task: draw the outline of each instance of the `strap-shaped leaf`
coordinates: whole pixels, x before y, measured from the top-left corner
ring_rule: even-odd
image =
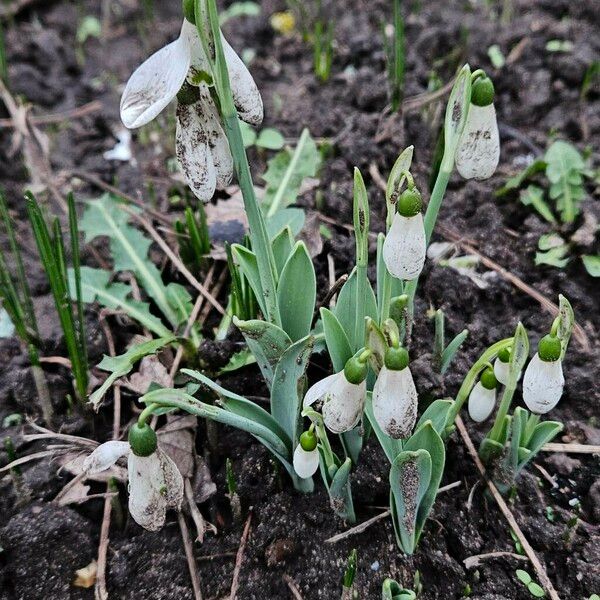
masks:
[[[280,275],[285,264],[291,254],[294,242],[292,233],[290,227],[287,226],[279,232],[272,241],[273,254],[278,275]]]
[[[372,392],[368,391],[365,406],[365,413],[377,438],[389,461],[392,464],[403,448],[403,445],[401,440],[391,438],[382,431],[374,417],[372,405]]]
[[[535,428],[533,434],[526,447],[530,453],[525,457],[520,458],[518,466],[518,471],[525,467],[528,462],[535,457],[544,445],[556,437],[562,430],[563,426],[560,422],[552,421],[546,421],[538,424]]]
[[[403,588],[395,581],[389,578],[384,580],[382,588],[382,600],[416,600],[416,595],[414,591]]]
[[[104,355],[102,361],[98,364],[98,368],[110,372],[110,374],[101,386],[90,395],[89,400],[95,410],[108,390],[117,379],[126,375],[132,370],[135,363],[145,356],[153,354],[166,345],[176,340],[173,336],[167,336],[161,338],[155,339],[133,346],[123,354],[116,356],[112,356]]]
[[[364,340],[355,340],[355,321],[357,317],[356,310],[356,270],[354,270],[342,288],[338,297],[334,312],[343,329],[347,334],[351,347],[358,349],[364,344]],[[374,293],[370,284],[368,282],[365,304],[365,314],[361,318],[368,316],[377,321],[377,304]]]
[[[418,541],[427,518],[435,501],[436,497],[443,474],[445,462],[445,446],[440,436],[433,427],[432,423],[428,421],[418,428],[414,434],[404,443],[404,451],[416,451],[420,449],[426,449],[430,455],[431,461],[431,478],[426,492],[418,507],[418,511],[416,525],[416,541]]]
[[[294,342],[309,334],[314,313],[316,297],[316,278],[313,264],[305,244],[300,241],[295,246],[282,270],[277,289],[278,300],[282,327]]]
[[[432,459],[427,449],[418,449],[413,451],[403,451],[397,456],[392,464],[389,475],[390,487],[390,509],[398,543],[407,554],[412,554],[418,540],[418,515],[420,507],[423,503],[431,483],[432,473]]]
[[[251,320],[243,321],[234,316],[233,319],[234,324],[239,328],[250,350],[255,357],[262,374],[270,388],[273,380],[275,366],[287,348],[291,346],[292,342],[288,335],[279,327],[266,321],[258,320]]]
[[[300,416],[305,385],[305,373],[315,340],[312,336],[308,336],[296,342],[285,351],[275,369],[271,393],[271,413],[276,421],[286,432],[294,448],[298,440],[299,434]]]
[[[418,430],[422,425],[428,421],[430,421],[432,426],[439,435],[443,436],[448,425],[450,424],[451,410],[454,404],[454,400],[448,398],[444,399],[438,399],[431,403],[424,412],[418,421],[415,430]]]
[[[346,458],[343,464],[337,470],[332,478],[328,488],[331,506],[335,513],[343,519],[351,523],[356,522],[350,483],[350,477],[352,462],[350,458]]]
[[[328,308],[321,308],[320,313],[327,345],[327,349],[336,373],[343,369],[346,363],[353,355],[348,338],[337,318]]]
[[[238,264],[240,269],[248,281],[257,300],[263,315],[267,314],[266,310],[265,299],[263,293],[257,259],[255,253],[240,244],[233,244],[232,251]]]
[[[219,398],[220,403],[228,410],[246,418],[250,419],[267,427],[276,433],[280,439],[286,443],[290,456],[293,449],[291,442],[285,431],[272,416],[268,412],[258,405],[244,397],[224,388],[209,378],[197,371],[189,369],[182,369],[181,372],[198,381],[216,393]]]
[[[524,440],[528,416],[528,412],[524,409],[520,407],[517,407],[514,412],[511,422],[511,437],[510,450],[506,457],[507,465],[507,471],[511,474],[513,478],[516,477],[519,460],[519,450],[522,445],[524,445]]]
[[[467,329],[464,329],[463,331],[456,335],[446,347],[442,353],[441,364],[441,368],[440,370],[442,375],[445,374],[451,363],[454,357],[462,344],[467,338],[469,333]]]

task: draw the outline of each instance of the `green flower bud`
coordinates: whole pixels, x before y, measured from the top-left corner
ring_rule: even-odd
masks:
[[[301,434],[299,442],[303,450],[310,452],[314,450],[317,446],[317,441],[318,443],[317,437],[314,431],[308,430]]]
[[[408,351],[402,346],[395,348],[393,347],[387,348],[384,359],[384,363],[387,368],[391,370],[400,371],[407,367],[409,363],[409,356]]]
[[[189,21],[190,23],[195,24],[195,0],[183,0],[182,5],[182,9],[185,19]]]
[[[491,80],[486,76],[478,78],[473,82],[471,92],[471,103],[480,107],[487,106],[493,103],[495,91],[494,90],[494,86]]]
[[[489,390],[495,389],[497,385],[497,380],[495,376],[493,368],[488,367],[486,370],[484,370],[480,377],[480,381],[483,387]]]
[[[562,352],[562,346],[560,340],[557,336],[549,334],[543,337],[538,344],[538,353],[541,360],[547,362],[553,362],[559,360]]]
[[[498,359],[502,362],[507,364],[510,360],[511,351],[510,348],[504,348],[498,352]]]
[[[348,382],[357,385],[361,383],[366,379],[368,368],[367,363],[361,361],[356,357],[352,357],[345,363],[344,372],[345,376]]]
[[[149,456],[155,452],[157,448],[157,436],[153,429],[146,423],[140,425],[136,422],[129,430],[128,439],[132,451],[136,456],[145,457]]]
[[[405,189],[400,196],[397,203],[397,209],[399,214],[405,217],[412,217],[421,212],[422,204],[421,195],[417,188]]]

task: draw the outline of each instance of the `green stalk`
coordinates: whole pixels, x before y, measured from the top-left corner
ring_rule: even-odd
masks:
[[[492,429],[486,437],[487,438],[497,442],[499,440],[505,418],[508,413],[516,389],[516,385],[512,386],[506,386],[504,390],[497,414],[496,415]]]
[[[277,277],[274,258],[263,215],[255,194],[251,175],[231,89],[229,75],[222,45],[217,10],[215,0],[205,0],[215,53],[214,74],[215,87],[218,95],[225,133],[233,156],[234,168],[243,197],[249,224],[252,249],[256,254],[263,295],[265,300],[267,320],[277,325],[281,325],[276,290]],[[201,40],[205,35],[199,19],[203,13],[202,6],[203,0],[195,0],[196,25]]]
[[[465,377],[455,399],[455,401],[449,413],[448,423],[453,423],[456,417],[459,413],[464,403],[467,399],[481,371],[485,369],[496,357],[501,350],[512,347],[514,338],[510,337],[495,343],[482,353],[480,357],[472,366]]]
[[[356,246],[356,313],[353,351],[363,346],[364,341],[365,311],[368,280],[367,276],[368,258],[368,239],[370,218],[367,191],[359,169],[354,168],[354,196],[353,211]]]

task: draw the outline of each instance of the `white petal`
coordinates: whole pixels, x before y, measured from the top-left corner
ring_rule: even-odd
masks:
[[[227,41],[222,34],[221,37],[230,79],[234,102],[240,118],[251,125],[258,125],[262,122],[263,116],[263,105],[260,93],[253,79],[246,66]]]
[[[190,46],[182,27],[182,33],[178,39],[156,52],[134,71],[129,80],[122,95],[120,107],[122,121],[125,126],[131,129],[139,127],[151,121],[175,98],[185,80],[190,64]]]
[[[293,462],[294,469],[300,478],[309,478],[316,472],[319,466],[319,453],[316,448],[312,451],[305,451],[299,443],[294,451]]]
[[[392,225],[385,239],[383,247],[383,256],[387,269],[394,277],[405,280],[412,280],[419,276],[423,268],[426,252],[426,241],[422,214],[420,213],[412,217],[405,217],[396,212]]]
[[[416,422],[418,400],[417,393],[409,366],[400,371],[391,370],[384,366],[381,370],[375,384],[373,391],[373,412],[376,420],[382,430],[389,436],[396,439],[409,437]]]
[[[469,415],[474,422],[483,422],[488,418],[494,409],[496,400],[496,389],[489,390],[484,387],[479,380],[473,388],[469,396],[468,405],[468,409]]]
[[[164,524],[166,516],[167,501],[165,483],[161,460],[159,453],[155,452],[147,457],[139,457],[131,452],[128,461],[129,489],[129,511],[136,522],[141,526],[151,531],[158,531]]]
[[[181,32],[181,37],[185,38],[188,45],[191,58],[190,67],[190,72],[188,75],[188,80],[192,80],[194,75],[200,72],[203,72],[209,74],[211,70],[209,62],[207,58],[201,41],[197,31],[196,25],[191,23],[184,19]]]
[[[497,357],[494,364],[494,373],[497,380],[499,382],[503,385],[506,385],[508,381],[510,362],[503,362]]]
[[[125,441],[108,441],[97,447],[85,460],[83,464],[83,471],[90,473],[97,473],[106,470],[115,464],[118,459],[128,454],[129,450],[129,444]]]
[[[158,446],[157,453],[159,458],[164,479],[164,490],[167,506],[179,510],[183,501],[184,487],[184,481],[182,476],[174,461]]]
[[[204,124],[216,174],[216,184],[219,189],[226,187],[231,182],[233,174],[233,159],[227,138],[222,128],[220,118],[217,110],[211,97],[210,92],[206,84],[199,85],[201,114],[205,117]]]
[[[457,169],[461,176],[467,179],[474,178],[480,180],[486,179],[492,176],[499,162],[500,150],[499,135],[495,109],[493,103],[487,106],[482,107],[471,104],[469,110],[467,122],[459,140],[455,159]]]
[[[562,360],[548,362],[542,361],[537,353],[536,353],[530,362],[525,372],[523,383],[523,399],[529,410],[537,414],[545,414],[555,407],[562,395],[565,382],[562,369]]]
[[[176,149],[177,157],[188,184],[193,192],[201,201],[206,202],[210,201],[216,188],[216,173],[212,154],[208,140],[208,133],[202,120],[207,118],[199,113],[200,101],[191,105],[179,104],[177,108]]]
[[[328,376],[312,385],[305,394],[303,402],[303,407],[306,408],[311,406],[316,402],[323,398],[328,393],[330,388],[335,384],[341,373],[336,373]]]
[[[366,380],[359,384],[353,384],[347,381],[342,371],[337,375],[341,375],[330,389],[326,396],[322,411],[324,422],[328,429],[334,433],[342,433],[353,429],[358,423],[362,416],[366,394]]]

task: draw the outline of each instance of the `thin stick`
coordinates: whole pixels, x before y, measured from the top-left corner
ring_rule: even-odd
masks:
[[[549,452],[571,453],[578,454],[596,454],[600,453],[600,445],[591,445],[575,443],[568,443],[564,444],[560,443],[546,443],[541,449],[542,451]]]
[[[284,574],[282,577],[283,580],[287,585],[292,595],[295,600],[304,600],[294,580],[288,575]]]
[[[325,543],[335,543],[364,531],[372,525],[383,519],[388,517],[391,513],[389,509],[371,518],[366,521],[343,532],[325,540]]]
[[[165,253],[173,264],[195,289],[203,295],[217,310],[220,314],[225,315],[225,310],[222,306],[214,297],[197,279],[187,268],[182,261],[173,251],[148,220],[141,215],[134,212],[127,207],[123,206],[124,210],[138,221]]]
[[[229,271],[225,267],[220,274],[214,286],[211,291],[212,295],[216,297],[220,292],[224,285],[227,280]],[[212,309],[212,305],[206,304],[199,317],[199,322],[204,322],[208,316]]]
[[[99,111],[103,106],[100,101],[96,100],[70,110],[64,112],[44,115],[31,115],[29,119],[31,123],[37,126],[58,123],[69,120],[80,118]],[[13,128],[17,127],[17,123],[11,118],[0,119],[0,128]]]
[[[95,596],[96,600],[108,600],[109,597],[106,582],[106,570],[113,497],[108,495],[111,491],[110,480],[106,485],[107,495],[104,502],[103,513],[98,550],[96,583],[95,590]],[[118,440],[120,436],[121,404],[121,389],[119,385],[113,386],[113,421],[112,436],[113,440]],[[102,316],[100,323],[106,338],[109,354],[111,356],[115,356],[116,352],[113,336],[106,319]]]
[[[512,530],[513,530],[536,572],[538,579],[552,600],[560,600],[559,596],[555,589],[544,568],[527,539],[521,530],[514,516],[508,507],[502,496],[492,481],[487,478],[485,468],[479,457],[472,441],[460,416],[457,414],[455,423],[471,457],[485,481],[491,493]]]
[[[192,542],[184,516],[182,512],[178,510],[178,521],[183,542],[189,571],[195,600],[202,600],[202,596],[200,580],[198,569],[194,558]]]
[[[237,553],[229,599],[230,600],[236,600],[239,584],[239,579],[247,541],[249,535],[252,516],[252,512],[250,512],[246,521],[244,529],[241,538],[240,545]]]

